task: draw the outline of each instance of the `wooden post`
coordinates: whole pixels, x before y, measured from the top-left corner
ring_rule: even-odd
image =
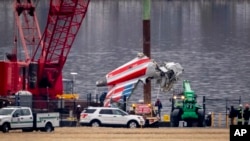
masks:
[[[226,128],[228,128],[229,123],[227,122],[229,122],[228,118],[228,114],[226,114]]]
[[[150,18],[151,4],[151,0],[143,0],[143,53],[150,58],[151,57],[150,50]],[[147,104],[151,104],[151,81],[149,80],[147,80],[147,82],[144,86],[144,103]]]
[[[218,115],[218,127],[221,127],[221,116],[222,116],[220,112]]]

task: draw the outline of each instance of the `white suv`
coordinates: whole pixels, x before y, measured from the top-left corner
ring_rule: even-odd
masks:
[[[88,107],[82,111],[80,118],[80,124],[83,125],[89,125],[93,127],[106,126],[124,126],[130,128],[136,128],[142,126],[144,126],[145,122],[144,118],[142,116],[136,115],[130,115],[124,111],[118,108],[104,107]]]

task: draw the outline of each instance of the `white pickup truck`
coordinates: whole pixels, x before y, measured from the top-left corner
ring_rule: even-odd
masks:
[[[0,109],[0,130],[5,133],[8,132],[10,131],[8,130],[22,129],[23,132],[31,132],[34,130],[38,131],[38,130],[46,132],[49,132],[54,131],[54,127],[58,127],[59,125],[59,113],[32,113],[32,111],[29,107],[25,107],[13,106],[11,107],[5,107]]]

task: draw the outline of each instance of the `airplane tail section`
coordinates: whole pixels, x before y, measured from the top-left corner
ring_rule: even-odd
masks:
[[[169,62],[164,62],[164,63],[159,65],[159,64],[142,53],[138,53],[137,57],[117,68],[108,73],[104,78],[96,82],[96,86],[100,87],[101,86],[106,86],[110,87],[105,100],[104,102],[104,106],[110,106],[110,103],[118,103],[122,102],[124,97],[129,97],[132,93],[135,88],[136,88],[136,84],[139,82],[147,83],[147,80],[154,79],[157,81],[163,91],[168,91],[179,78],[182,73],[184,70],[182,67],[179,63]]]
[[[104,106],[106,107],[110,107],[111,105],[112,104],[117,103],[121,103],[125,102],[123,100],[124,96],[125,98],[129,98],[133,92],[133,91],[138,83],[140,81],[137,79],[133,79],[135,80],[131,80],[123,83],[120,83],[111,88],[110,89],[108,92],[104,101]]]

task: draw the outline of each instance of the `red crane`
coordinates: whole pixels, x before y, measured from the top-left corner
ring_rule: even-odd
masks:
[[[16,0],[13,4],[13,9],[14,9],[17,33],[14,40],[14,48],[11,54],[7,54],[8,61],[0,61],[0,78],[4,78],[0,83],[0,96],[7,96],[21,90],[28,90],[33,94],[33,98],[37,100],[43,99],[49,95],[49,99],[55,99],[57,95],[63,93],[62,74],[62,70],[73,43],[88,9],[89,1],[91,0],[50,0],[50,5],[48,13],[47,23],[43,34],[41,34],[39,25],[36,14],[36,8],[32,0]],[[20,53],[17,45],[18,39],[20,39],[22,47]]]

